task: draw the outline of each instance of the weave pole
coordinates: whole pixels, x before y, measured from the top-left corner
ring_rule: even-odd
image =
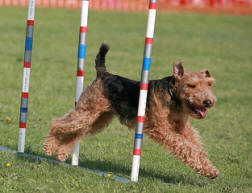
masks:
[[[36,0],[29,0],[28,10],[28,14],[26,32],[25,48],[24,57],[24,68],[23,73],[22,92],[21,97],[20,118],[19,127],[18,148],[18,152],[23,153],[24,153],[25,142],[26,128],[27,119],[28,107],[29,87],[30,74],[31,66],[32,51],[33,39],[34,24],[35,8]]]
[[[76,105],[79,99],[82,92],[83,92],[84,78],[84,72],[86,56],[86,41],[87,31],[88,11],[89,1],[87,0],[82,0],[81,9],[81,19],[80,26],[79,39],[78,54],[77,71],[76,86],[75,105]],[[80,143],[78,142],[74,145],[72,155],[72,165],[78,166],[79,160],[79,149]]]
[[[131,181],[136,182],[138,181],[139,170],[140,164],[141,148],[143,136],[144,123],[145,115],[146,104],[148,91],[149,77],[150,68],[151,64],[151,60],[153,39],[155,24],[156,12],[157,4],[157,0],[150,0],[149,2],[149,6],[148,17],[146,34],[143,60],[142,69],[140,88],[140,89],[137,118],[137,124],[136,128],[134,145],[133,156],[133,160],[131,174]]]

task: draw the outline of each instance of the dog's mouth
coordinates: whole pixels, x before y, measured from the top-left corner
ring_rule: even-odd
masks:
[[[199,107],[195,105],[191,104],[189,104],[190,109],[200,118],[205,118],[206,116],[207,108],[203,107]]]

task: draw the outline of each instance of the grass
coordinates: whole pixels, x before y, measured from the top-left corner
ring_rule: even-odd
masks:
[[[204,121],[192,119],[193,124],[200,132],[211,160],[221,172],[221,176],[213,181],[197,175],[194,171],[183,164],[147,137],[144,140],[139,183],[133,183],[125,184],[79,170],[42,162],[21,158],[9,153],[0,152],[0,192],[124,192],[180,192],[247,193],[252,192],[252,140],[251,113],[252,105],[251,101],[252,91],[252,17],[235,16],[165,13],[158,13],[157,17],[151,74],[152,79],[170,75],[172,60],[183,59],[186,68],[192,70],[209,69],[216,79],[214,90],[218,98],[216,106],[208,112],[208,116]],[[44,156],[42,145],[52,118],[62,116],[74,106],[75,82],[79,21],[79,11],[60,9],[41,9],[36,10],[30,93],[26,151],[33,154]],[[85,85],[89,84],[95,76],[94,65],[94,57],[102,40],[107,40],[111,46],[111,50],[107,58],[109,71],[118,74],[134,79],[139,79],[140,75],[146,22],[147,15],[143,13],[100,12],[90,11],[89,15],[86,72]],[[0,121],[0,145],[15,149],[17,145],[19,115],[25,31],[26,9],[0,7],[0,14]],[[120,125],[117,119],[103,132],[82,142],[80,152],[80,164],[85,167],[109,172],[124,177],[129,177],[131,168],[133,141],[134,132]],[[11,166],[5,166],[9,162]]]

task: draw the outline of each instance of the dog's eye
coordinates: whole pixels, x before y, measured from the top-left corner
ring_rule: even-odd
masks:
[[[212,86],[213,83],[212,82],[208,82],[208,86]]]
[[[195,88],[197,86],[192,84],[187,84],[187,86],[191,88]]]

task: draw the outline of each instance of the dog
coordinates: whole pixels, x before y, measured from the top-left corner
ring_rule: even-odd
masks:
[[[214,82],[214,79],[208,70],[202,70],[198,72],[185,71],[181,61],[176,61],[173,65],[173,75],[157,80],[150,80],[146,108],[144,131],[149,137],[160,144],[167,150],[183,162],[192,168],[200,175],[214,179],[218,176],[219,172],[216,168],[208,159],[207,152],[203,149],[198,132],[192,127],[189,120],[189,116],[199,119],[205,118],[207,110],[215,104],[216,98],[211,89]],[[138,102],[139,98],[140,82],[132,80],[107,72],[105,64],[105,57],[109,49],[109,45],[103,42],[95,59],[97,78],[90,84],[82,94],[75,108],[63,117],[52,120],[51,129],[44,143],[44,150],[47,155],[51,155],[56,152],[58,160],[64,161],[71,152],[74,144],[84,138],[102,131],[112,120],[115,115],[118,117],[121,123],[131,129],[135,128],[137,121]]]

